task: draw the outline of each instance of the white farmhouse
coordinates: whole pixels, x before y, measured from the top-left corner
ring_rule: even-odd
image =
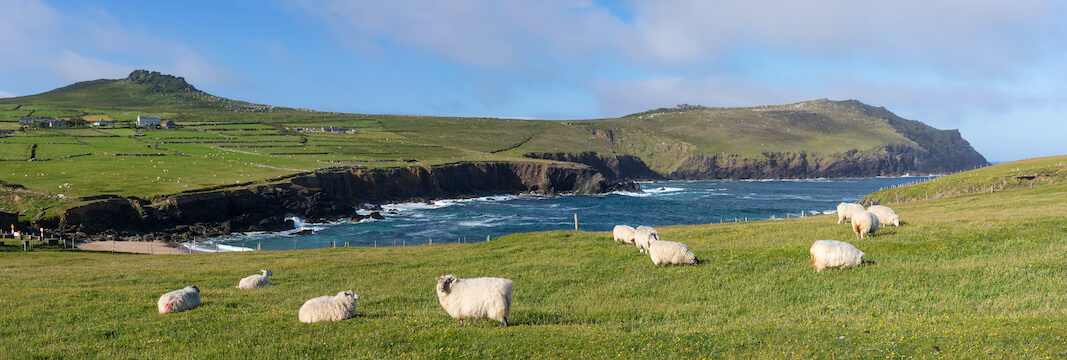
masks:
[[[158,116],[138,115],[136,122],[137,126],[143,126],[160,125],[161,121],[160,117]]]

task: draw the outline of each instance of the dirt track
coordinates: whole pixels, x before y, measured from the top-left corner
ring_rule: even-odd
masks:
[[[187,253],[182,249],[178,249],[177,244],[160,242],[141,242],[119,241],[98,241],[94,242],[77,243],[76,248],[80,250],[101,251],[110,251],[131,253],[154,254],[180,254]]]

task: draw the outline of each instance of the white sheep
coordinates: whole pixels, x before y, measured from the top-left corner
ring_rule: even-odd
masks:
[[[235,286],[239,289],[246,290],[253,289],[270,285],[269,278],[267,278],[273,274],[269,269],[261,270],[262,274],[251,275],[240,280],[239,285]]]
[[[438,283],[436,289],[441,305],[451,317],[458,319],[473,318],[484,318],[498,321],[502,327],[506,327],[512,301],[512,294],[513,282],[509,279],[488,277],[465,279],[459,279],[452,275],[446,275],[437,278]]]
[[[652,261],[656,267],[662,264],[673,264],[677,265],[684,264],[696,264],[697,260],[695,256],[685,244],[671,241],[652,240],[649,245],[648,252]]]
[[[853,231],[858,235],[860,239],[864,239],[864,234],[869,234],[873,236],[879,227],[879,219],[875,214],[865,210],[859,211],[852,214],[851,222]]]
[[[357,301],[361,297],[350,290],[349,290],[340,292],[335,296],[323,296],[310,299],[305,302],[299,310],[298,318],[300,322],[309,323],[313,323],[321,321],[338,321],[354,317],[357,306]]]
[[[838,223],[839,224],[844,220],[850,218],[854,212],[859,211],[865,211],[862,205],[854,203],[848,203],[842,202],[837,205]]]
[[[899,216],[890,208],[885,206],[879,205],[873,205],[868,207],[866,211],[872,212],[878,217],[880,224],[884,224],[887,226],[892,223],[895,226],[899,226]]]
[[[617,243],[621,242],[627,244],[634,244],[634,234],[635,230],[633,227],[626,225],[616,225],[613,230],[613,234],[615,242]]]
[[[848,268],[857,266],[862,263],[862,257],[866,254],[859,250],[849,243],[831,240],[817,240],[812,245],[810,251],[811,263],[819,273],[826,268]]]
[[[157,302],[158,310],[160,314],[173,313],[193,309],[201,304],[199,289],[195,286],[188,286],[182,289],[169,292],[162,295]]]
[[[648,249],[649,245],[652,240],[660,240],[660,239],[657,229],[647,226],[640,226],[634,230],[634,243],[641,253],[646,253]]]

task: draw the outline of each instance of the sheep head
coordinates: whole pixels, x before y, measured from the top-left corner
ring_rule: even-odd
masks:
[[[360,299],[359,295],[355,294],[352,290],[346,290],[348,291],[343,291],[339,293],[338,293],[337,297],[346,298],[350,298],[354,300],[358,300]]]
[[[264,269],[260,271],[262,272],[264,276],[269,276],[273,275],[270,269]]]
[[[456,282],[456,278],[452,275],[447,275],[436,278],[438,282],[437,289],[438,293],[446,293],[444,294],[450,293],[452,283]]]

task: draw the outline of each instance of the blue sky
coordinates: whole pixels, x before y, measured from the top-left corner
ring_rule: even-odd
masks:
[[[1067,20],[1067,1],[909,0],[885,1],[774,0],[754,1],[674,0],[643,1],[483,0],[415,0],[363,1],[331,0],[193,1],[171,2],[0,0],[0,97],[36,94],[83,80],[122,78],[137,68],[181,76],[200,89],[219,96],[265,104],[341,112],[565,119],[613,117],[683,103],[711,106],[747,106],[790,103],[821,98],[856,99],[942,129],[959,129],[975,148],[993,162],[1067,153]]]

